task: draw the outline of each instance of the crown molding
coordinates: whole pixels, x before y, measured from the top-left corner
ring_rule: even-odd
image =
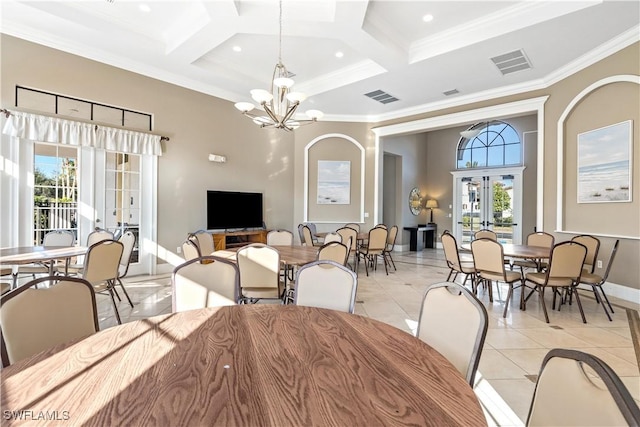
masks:
[[[546,87],[550,86],[568,77],[625,48],[632,44],[640,41],[640,26],[636,26],[612,39],[566,65],[549,74],[543,79]]]
[[[541,78],[522,83],[441,100],[382,114],[358,115],[326,115],[322,121],[379,123],[461,106],[548,88],[552,85],[639,41],[640,41],[640,26],[635,26],[575,60]],[[140,61],[125,61],[99,48],[93,48],[89,51],[79,43],[69,42],[60,38],[53,38],[36,29],[24,27],[18,23],[3,21],[2,33],[55,49],[137,73],[232,102],[238,99],[238,93],[214,87],[199,80],[187,78],[183,75],[148,65]],[[352,80],[387,72],[384,68],[372,61],[363,61],[350,67],[346,67],[331,74],[299,85],[309,96],[336,87],[336,81],[346,84]],[[526,4],[502,13],[503,17],[523,12],[534,5]],[[599,2],[588,2],[589,6]]]
[[[635,43],[640,41],[640,26],[635,26],[624,33],[562,67],[542,78],[515,85],[506,86],[494,89],[425,104],[401,110],[397,110],[386,114],[362,117],[346,116],[336,116],[331,119],[335,121],[349,121],[377,123],[431,112],[489,100],[547,88],[558,82]]]

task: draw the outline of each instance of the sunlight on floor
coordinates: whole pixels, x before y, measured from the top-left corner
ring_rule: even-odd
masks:
[[[407,325],[410,329],[413,335],[415,336],[417,333],[418,322],[410,319],[405,319],[405,321]]]
[[[524,426],[524,424],[497,392],[482,375],[478,370],[476,374],[474,391],[479,400],[489,426]]]

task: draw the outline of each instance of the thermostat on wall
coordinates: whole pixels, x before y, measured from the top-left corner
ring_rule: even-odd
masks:
[[[212,162],[223,163],[227,162],[226,161],[226,156],[219,155],[213,154],[209,154],[208,160]]]

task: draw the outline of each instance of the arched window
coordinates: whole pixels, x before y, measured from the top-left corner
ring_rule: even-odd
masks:
[[[494,121],[478,123],[461,133],[462,136],[458,144],[456,169],[480,168],[522,165],[522,147],[520,139],[515,129],[505,122],[494,120]]]

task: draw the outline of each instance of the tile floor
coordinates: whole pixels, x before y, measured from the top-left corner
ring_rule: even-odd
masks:
[[[640,374],[625,307],[618,306],[611,322],[607,320],[601,308],[587,292],[583,293],[583,303],[588,323],[583,325],[576,304],[562,306],[562,311],[549,311],[550,324],[546,324],[535,295],[529,300],[526,312],[517,309],[518,293],[514,298],[516,309],[510,307],[506,318],[502,318],[503,305],[496,297],[491,305],[485,292],[478,296],[484,302],[490,317],[489,328],[476,380],[475,390],[481,402],[490,425],[513,426],[524,425],[541,361],[549,349],[556,347],[572,348],[591,353],[604,360],[617,372],[636,400],[640,401]],[[424,288],[429,284],[445,280],[448,274],[442,250],[426,249],[420,252],[395,253],[394,258],[398,270],[386,276],[382,265],[367,278],[361,265],[355,313],[377,319],[410,333],[415,333]],[[132,309],[125,301],[118,306],[124,323],[171,311],[171,288],[169,275],[154,277],[129,277],[125,283],[135,304]],[[97,296],[101,329],[116,325],[110,300],[107,296]],[[624,301],[611,301],[638,310],[640,308]],[[506,296],[506,287],[500,294]]]

